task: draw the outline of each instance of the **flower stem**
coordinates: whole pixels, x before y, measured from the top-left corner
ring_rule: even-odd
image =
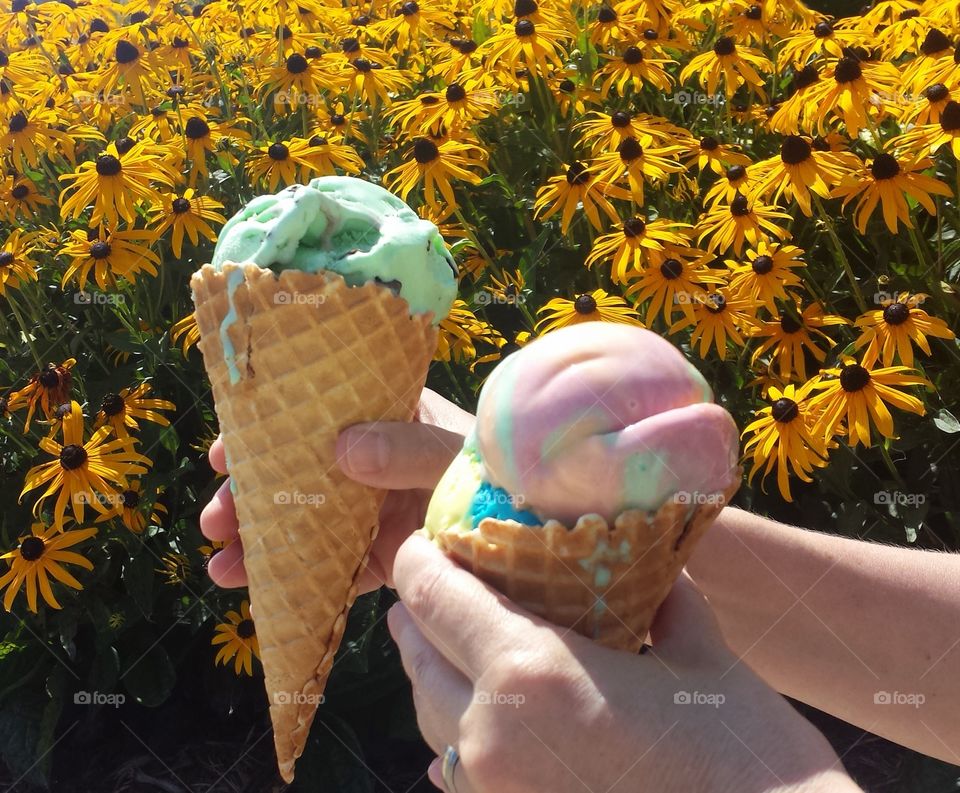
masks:
[[[851,286],[852,294],[861,313],[866,313],[867,306],[841,242],[835,230],[831,216],[827,213],[818,196],[813,193],[812,198],[817,207],[819,215],[826,227],[836,255],[843,267]]]

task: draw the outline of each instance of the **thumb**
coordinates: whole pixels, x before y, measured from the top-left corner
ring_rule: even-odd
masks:
[[[464,439],[462,435],[428,424],[400,422],[371,422],[353,425],[340,433],[337,443],[337,457],[340,467],[347,476],[364,484],[384,489],[401,490],[422,488],[433,489],[449,464],[462,447]]]
[[[684,569],[659,609],[651,630],[651,636],[657,653],[669,653],[691,659],[712,658],[721,652],[728,652],[717,620],[706,598]]]

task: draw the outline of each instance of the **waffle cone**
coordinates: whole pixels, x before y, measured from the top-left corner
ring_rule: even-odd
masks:
[[[427,315],[410,316],[407,303],[376,283],[350,288],[339,275],[284,271],[277,275],[254,264],[225,264],[220,271],[207,264],[192,279],[201,350],[212,388],[231,477],[281,776],[291,782],[295,760],[301,755],[345,627],[347,613],[357,594],[357,582],[378,529],[378,515],[385,493],[350,480],[340,471],[335,459],[336,437],[343,428],[364,420],[408,421],[413,418],[438,336]],[[224,357],[222,327],[235,352],[234,380]]]
[[[689,505],[670,500],[654,513],[631,509],[618,515],[611,528],[599,515],[582,515],[572,529],[552,519],[541,526],[526,526],[516,522],[485,518],[474,531],[443,530],[434,535],[434,542],[461,565],[525,609],[561,627],[567,627],[606,646],[636,652],[641,649],[657,611],[671,589],[697,542],[739,487],[739,481],[725,493],[689,511]]]

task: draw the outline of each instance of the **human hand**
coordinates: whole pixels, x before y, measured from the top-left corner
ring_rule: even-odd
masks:
[[[462,446],[463,438],[472,426],[474,417],[429,389],[424,389],[414,422],[376,422],[354,425],[340,434],[337,446],[338,463],[346,475],[367,485],[389,490],[380,513],[380,529],[366,568],[359,581],[359,593],[370,591],[384,584],[392,585],[392,564],[397,548],[414,531],[420,528],[432,490],[450,462]],[[235,505],[228,477],[199,516],[201,530],[208,539],[229,543],[208,562],[208,573],[213,581],[222,587],[239,587],[247,584]],[[219,438],[211,447],[209,454],[211,466],[220,473],[227,473],[223,444]]]
[[[397,552],[393,575],[402,601],[391,609],[387,620],[412,683],[419,724],[424,737],[439,756],[451,744],[461,756],[454,775],[456,793],[509,793],[607,791],[678,791],[759,793],[763,791],[857,791],[824,738],[727,649],[707,601],[684,575],[661,608],[652,631],[653,650],[640,656],[609,649],[530,615],[457,566],[427,540],[414,535]],[[428,769],[432,783],[443,788],[439,758]]]

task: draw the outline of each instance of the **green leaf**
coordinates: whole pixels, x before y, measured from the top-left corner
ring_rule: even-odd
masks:
[[[178,434],[173,425],[161,427],[159,440],[162,446],[173,455],[175,455],[179,447],[180,442]]]
[[[151,631],[141,631],[136,639],[127,642],[121,654],[124,670],[120,679],[127,692],[140,704],[149,707],[155,707],[165,702],[173,689],[176,679],[176,673],[166,650],[153,639]]]
[[[951,412],[944,408],[939,411],[933,418],[934,424],[942,431],[949,434],[960,432],[960,421]]]
[[[87,688],[92,691],[113,692],[116,686],[119,672],[119,656],[115,647],[108,643],[98,643],[97,649],[90,667],[87,677]]]

